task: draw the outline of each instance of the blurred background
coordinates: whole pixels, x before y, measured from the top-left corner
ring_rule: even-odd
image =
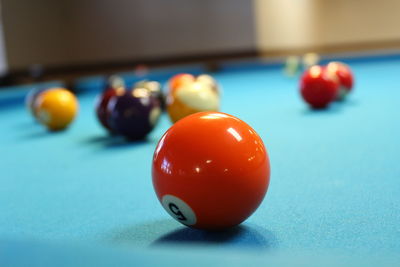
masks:
[[[361,52],[388,49],[396,49],[400,47],[400,23],[398,19],[400,0],[338,0],[334,1],[324,0],[208,0],[198,1],[176,0],[116,0],[112,1],[92,0],[1,0],[0,63],[1,84],[6,85],[31,82],[39,77],[43,80],[58,78],[72,80],[82,75],[109,73],[133,68],[138,65],[159,66],[196,62],[204,62],[212,66],[225,59],[262,57],[268,59],[313,51],[322,54],[332,53]]]

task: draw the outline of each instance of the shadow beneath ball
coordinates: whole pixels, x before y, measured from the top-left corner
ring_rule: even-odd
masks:
[[[24,140],[32,140],[37,139],[48,138],[51,136],[59,136],[63,135],[66,131],[67,130],[51,131],[39,125],[37,126],[39,127],[31,127],[32,129],[23,132],[23,135],[19,136],[19,139]]]
[[[347,98],[343,100],[341,101],[343,102],[339,102],[345,104],[348,106],[354,106],[354,107],[359,105],[359,102],[356,100],[351,98]]]
[[[84,140],[85,143],[93,145],[98,146],[105,149],[113,149],[131,147],[135,146],[155,143],[157,141],[150,138],[134,139],[129,139],[125,137],[113,134],[108,134],[110,135],[106,135],[96,136],[90,137]]]
[[[342,110],[342,102],[337,102],[333,103],[329,106],[325,108],[313,108],[309,107],[302,110],[302,114],[305,115],[309,116],[316,115],[324,115],[337,114],[341,112]]]
[[[180,224],[173,220],[169,219],[158,219],[160,220],[147,221],[149,222],[136,223],[129,225],[116,229],[111,232],[107,234],[106,241],[119,244],[138,246],[139,245],[143,245],[148,246],[155,240],[166,233],[170,232],[177,228]]]
[[[36,132],[30,131],[32,132],[23,133],[25,134],[21,136],[20,139],[25,140],[37,139],[46,138],[48,137],[50,133],[46,131],[34,131]]]
[[[25,131],[32,128],[33,126],[38,125],[40,124],[32,118],[29,120],[25,120],[15,124],[14,127],[16,130],[21,131]]]
[[[189,244],[196,245],[216,245],[231,248],[251,248],[270,249],[277,246],[277,240],[274,234],[268,230],[253,226],[247,225],[240,225],[238,226],[221,231],[208,231],[189,228],[187,227],[175,230],[162,236],[153,242],[151,246],[159,246],[172,244],[179,245],[185,245]]]
[[[214,246],[224,248],[241,249],[255,249],[268,250],[277,248],[278,244],[276,236],[270,231],[264,228],[249,223],[221,231],[207,231],[189,228],[181,225],[172,219],[162,219],[148,222],[135,224],[117,229],[107,234],[106,241],[114,243],[135,246],[165,247],[172,246]]]
[[[103,144],[107,142],[109,142],[110,138],[113,138],[113,135],[109,134],[111,135],[103,135],[93,136],[89,137],[84,140],[84,143],[96,145],[99,144]]]

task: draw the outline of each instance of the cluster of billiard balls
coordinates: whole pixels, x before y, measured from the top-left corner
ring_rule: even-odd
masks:
[[[327,108],[334,100],[339,101],[344,100],[351,91],[353,87],[354,79],[352,72],[349,66],[343,63],[337,62],[331,62],[325,66],[315,65],[306,70],[303,74],[300,80],[300,92],[304,100],[314,109],[320,109]]]
[[[202,111],[218,111],[219,107],[219,87],[216,82],[211,76],[204,74],[196,77],[190,74],[182,73],[172,77],[167,84],[166,93],[164,94],[160,84],[155,81],[141,81],[137,83],[130,89],[127,88],[122,78],[117,76],[111,76],[105,90],[98,96],[96,106],[96,113],[101,125],[111,133],[121,135],[133,140],[143,139],[153,130],[158,121],[163,109],[167,110],[172,122],[175,122],[191,114]]]
[[[25,101],[27,107],[30,112],[37,121],[46,127],[51,131],[58,131],[63,130],[69,126],[76,116],[78,112],[79,106],[78,100],[74,94],[65,88],[60,88],[37,89],[32,89],[27,95]]]
[[[175,219],[181,223],[194,228],[215,230],[235,226],[247,219],[260,205],[268,189],[270,178],[270,164],[267,150],[258,134],[247,124],[234,116],[219,112],[220,88],[214,79],[207,75],[194,76],[190,74],[179,74],[169,79],[165,96],[159,83],[154,81],[141,81],[128,89],[120,77],[114,76],[109,79],[106,88],[98,97],[96,105],[96,114],[102,126],[112,133],[122,135],[130,139],[142,139],[154,128],[164,107],[174,124],[161,138],[155,149],[152,164],[152,180],[157,197],[165,210]],[[334,100],[344,99],[353,87],[353,78],[350,68],[342,63],[333,62],[325,66],[313,66],[306,70],[301,79],[300,90],[305,101],[313,108],[325,108]],[[74,118],[78,109],[78,103],[75,96],[67,90],[60,88],[55,88],[47,90],[34,92],[28,96],[27,103],[34,116],[51,130],[60,130],[66,128]]]
[[[222,229],[238,225],[250,216],[261,203],[267,191],[270,177],[270,165],[267,151],[260,137],[249,125],[234,116],[218,112],[220,96],[220,88],[211,76],[205,75],[178,74],[170,79],[164,97],[159,83],[150,81],[142,81],[134,85],[132,89],[127,90],[122,80],[116,76],[111,79],[107,88],[98,98],[96,110],[99,121],[109,131],[135,139],[144,137],[154,127],[164,105],[173,123],[172,127],[162,136],[154,152],[152,167],[153,186],[160,203],[171,216],[182,224],[199,229]]]
[[[121,135],[133,140],[142,139],[154,128],[159,119],[162,110],[163,100],[159,83],[151,81],[144,81],[137,84],[131,89],[126,88],[124,81],[117,76],[110,77],[106,88],[98,97],[96,105],[96,113],[100,123],[111,133]]]
[[[161,138],[155,150],[152,163],[152,177],[154,189],[161,204],[172,217],[184,225],[200,229],[217,230],[235,226],[247,219],[260,205],[268,189],[270,178],[270,164],[267,151],[261,138],[251,127],[241,120],[231,115],[219,112],[220,89],[213,77],[206,75],[195,76],[188,74],[179,74],[169,80],[166,96],[162,93],[160,84],[152,81],[141,81],[128,90],[120,77],[111,77],[104,91],[99,95],[96,105],[96,114],[101,124],[112,133],[123,135],[132,139],[143,138],[152,130],[165,106],[173,124]],[[78,103],[76,97],[66,89],[53,88],[41,91],[32,91],[27,98],[28,106],[38,120],[44,124],[51,130],[65,129],[72,121],[78,109]]]

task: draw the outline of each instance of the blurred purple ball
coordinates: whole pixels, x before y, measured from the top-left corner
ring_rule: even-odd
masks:
[[[153,129],[157,123],[161,114],[161,107],[160,102],[157,98],[153,97],[148,90],[141,88],[136,88],[138,89],[124,91],[124,94],[115,96],[111,98],[107,106],[107,109],[110,115],[109,118],[109,125],[116,133],[124,136],[132,140],[137,140],[145,138]]]

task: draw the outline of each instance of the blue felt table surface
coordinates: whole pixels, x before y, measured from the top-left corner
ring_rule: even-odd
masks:
[[[153,152],[158,140],[171,125],[166,114],[146,142],[129,143],[117,138],[109,138],[94,117],[95,92],[80,95],[80,113],[74,124],[67,131],[49,134],[28,115],[23,102],[0,106],[0,170],[0,247],[8,248],[10,255],[29,252],[25,248],[37,243],[100,245],[112,248],[127,247],[141,256],[129,258],[128,262],[146,258],[142,263],[152,265],[165,247],[171,264],[185,251],[192,253],[217,248],[224,252],[214,256],[219,263],[240,251],[246,261],[259,262],[261,257],[278,254],[281,259],[289,251],[323,251],[328,255],[332,251],[363,256],[380,255],[384,258],[400,253],[400,114],[400,60],[397,56],[378,59],[349,62],[357,79],[354,92],[345,103],[337,103],[323,111],[310,111],[301,100],[298,91],[298,79],[285,77],[280,68],[262,67],[224,70],[214,75],[223,87],[222,111],[239,117],[252,126],[262,137],[270,155],[272,172],[270,188],[262,205],[241,227],[222,233],[209,233],[185,228],[170,218],[158,202],[152,187],[150,170]],[[10,257],[2,259],[18,261],[18,257]],[[41,251],[48,251],[48,244]],[[188,256],[188,260],[197,258]]]

